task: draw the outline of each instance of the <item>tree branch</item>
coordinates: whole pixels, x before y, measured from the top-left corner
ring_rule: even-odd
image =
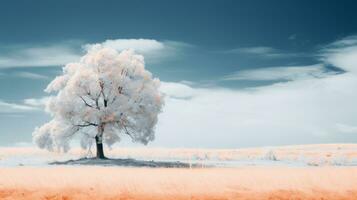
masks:
[[[94,103],[95,101],[95,108],[98,110],[100,110],[99,103],[98,105],[98,100],[101,94],[100,92],[97,96],[96,94],[95,97],[93,96],[90,90],[86,90],[87,93],[86,93],[89,99],[90,98]],[[90,105],[89,107],[93,107],[94,109],[94,105]],[[84,101],[83,98],[82,100]]]
[[[73,132],[68,135],[63,136],[67,139],[72,136],[81,129],[78,127],[73,127],[71,128],[76,128]]]
[[[126,126],[123,126],[126,134],[130,136],[132,139],[133,141],[134,139],[134,138],[129,131],[128,131]]]
[[[85,104],[87,106],[92,108],[96,108],[95,107],[89,104],[88,103],[82,96],[78,95],[80,97],[78,98],[82,98],[81,99]]]
[[[73,126],[82,127],[80,128],[91,126],[97,126],[99,125],[90,122],[86,122],[86,124],[73,124]]]

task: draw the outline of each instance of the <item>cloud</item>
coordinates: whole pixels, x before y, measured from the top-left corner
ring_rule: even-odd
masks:
[[[16,77],[28,79],[42,80],[46,80],[50,78],[49,77],[45,75],[37,73],[25,71],[12,71],[14,72],[1,73],[0,71],[0,78],[9,77]]]
[[[322,78],[328,76],[339,74],[344,72],[355,73],[357,74],[357,69],[356,65],[357,61],[357,36],[350,36],[324,46],[320,48],[317,53],[318,60],[321,63],[307,66],[284,66],[268,67],[259,69],[245,70],[238,71],[228,75],[224,76],[221,80],[225,81],[244,80],[263,81],[286,80],[290,81],[295,80],[303,79]],[[252,48],[248,48],[238,49],[238,50],[246,53],[266,55],[275,52],[275,49],[268,47],[254,47]],[[326,66],[333,66],[342,70],[340,71],[332,70],[327,68]]]
[[[148,62],[158,62],[164,59],[180,55],[185,48],[192,47],[192,45],[176,41],[161,41],[150,39],[116,39],[112,40],[107,40],[103,42],[93,43],[84,43],[80,41],[66,41],[56,44],[34,45],[11,45],[0,47],[0,68],[21,67],[37,67],[60,66],[64,65],[70,62],[78,61],[85,51],[96,45],[101,45],[113,48],[119,51],[126,49],[133,49],[139,53],[143,54]]]
[[[153,145],[196,147],[236,147],[270,145],[287,145],[291,144],[357,142],[357,111],[357,95],[356,91],[357,85],[357,37],[349,37],[322,48],[320,54],[321,63],[315,65],[289,68],[285,70],[281,68],[258,69],[235,74],[232,78],[262,80],[287,79],[292,81],[275,83],[270,85],[246,89],[239,89],[235,90],[217,87],[203,88],[196,88],[183,83],[163,83],[164,90],[168,93],[164,110],[160,117],[157,129],[156,140]],[[323,69],[327,64],[344,70],[344,73],[332,73]]]
[[[302,56],[302,54],[294,53],[290,53],[270,47],[264,46],[257,46],[253,47],[248,47],[232,49],[227,51],[224,51],[224,53],[243,54],[248,54],[257,55],[264,58],[288,58],[293,57]]]
[[[46,97],[36,98],[29,98],[24,100],[24,104],[29,106],[43,108],[47,105],[46,104],[50,98],[49,96],[44,96]]]
[[[357,59],[356,54],[357,56],[357,36],[350,36],[337,41],[328,45],[324,47],[320,50],[320,60],[328,64],[330,64],[339,68],[345,71],[356,73],[357,73],[357,66],[356,68]]]
[[[65,42],[61,44],[54,44],[38,46],[15,45],[11,46],[5,46],[0,49],[1,53],[0,60],[0,68],[19,67],[24,67],[33,66],[37,67],[50,66],[58,66],[66,64],[66,63],[75,61],[80,58],[80,46],[74,43],[69,42]]]
[[[159,41],[151,39],[116,39],[114,40],[107,40],[101,43],[87,44],[82,47],[87,50],[88,50],[98,45],[113,48],[119,51],[126,49],[132,49],[144,56],[146,61],[151,62],[158,62],[164,59],[176,57],[183,53],[183,49],[193,47],[192,45],[186,43],[175,41]]]
[[[43,75],[39,74],[30,72],[16,72],[14,75],[14,76],[23,78],[34,79],[47,79],[50,77]]]
[[[45,107],[46,104],[50,97],[48,96],[44,96],[46,97],[36,98],[31,98],[23,100],[23,103],[11,103],[0,100],[0,114],[4,114],[9,115],[23,113],[31,113],[40,111],[44,111]]]
[[[166,95],[171,98],[181,99],[185,99],[192,98],[194,94],[194,89],[189,86],[185,84],[180,83],[168,82],[162,82],[162,84],[160,88],[161,92],[162,92]]]
[[[268,47],[261,46],[257,47],[254,47],[240,48],[233,50],[233,51],[245,53],[256,54],[270,54],[277,51],[277,50],[271,47]]]
[[[293,34],[289,36],[288,39],[291,40],[296,40],[297,38],[297,34]]]
[[[357,35],[350,35],[352,36],[348,36],[336,41],[329,44],[325,46],[322,50],[334,49],[336,50],[338,48],[344,48],[348,47],[355,46],[357,45]]]
[[[261,81],[284,80],[289,80],[287,81],[302,79],[320,78],[335,74],[337,73],[330,71],[329,73],[322,64],[315,64],[317,65],[305,66],[293,66],[275,67],[271,67],[258,69],[248,70],[244,70],[236,72],[230,75],[225,76],[222,80],[230,81],[233,80],[250,80]]]
[[[160,116],[157,131],[155,145],[195,147],[210,147],[214,148],[223,147],[235,147],[269,145],[282,145],[312,143],[343,142],[357,142],[357,135],[353,136],[353,140],[343,134],[346,130],[337,129],[338,124],[350,124],[350,126],[357,127],[357,105],[357,93],[353,91],[357,88],[357,76],[347,73],[320,78],[302,79],[260,87],[243,90],[234,90],[222,88],[194,88],[181,83],[163,83],[163,87],[170,88],[165,103],[164,111]]]
[[[37,108],[31,106],[20,104],[10,103],[0,100],[0,113],[11,114],[17,113],[30,112],[38,110]]]
[[[212,87],[201,88],[194,84],[185,82],[162,82],[161,91],[167,95],[163,113],[159,115],[159,123],[156,129],[156,140],[150,145],[159,146],[182,147],[236,147],[270,145],[278,145],[339,142],[357,142],[357,137],[355,133],[357,125],[357,95],[356,91],[357,85],[357,59],[357,40],[350,37],[323,47],[319,52],[320,60],[317,64],[308,66],[272,67],[263,69],[247,70],[223,77],[228,80],[271,80],[282,79],[290,81],[275,83],[270,85],[244,89],[230,89],[211,86]],[[27,106],[33,109],[43,108],[47,97],[36,99],[27,99],[22,106]],[[329,65],[342,69],[345,73],[336,73],[325,69]],[[156,51],[161,51],[159,47]]]
[[[357,134],[357,126],[352,126],[350,125],[337,123],[336,126],[337,130],[343,133],[352,133]]]
[[[46,104],[50,97],[48,96],[44,96],[46,97],[36,98],[31,98],[23,100],[23,103],[11,103],[0,100],[0,115],[6,115],[7,117],[22,116],[24,116],[21,114],[28,113],[34,114],[36,112],[46,111],[45,110]]]
[[[163,50],[166,46],[161,42],[156,41],[158,40],[148,39],[118,39],[114,40],[107,40],[101,43],[98,43],[105,47],[108,47],[113,48],[119,51],[121,51],[127,49],[133,49],[140,53],[150,53],[154,51],[159,51]],[[93,45],[97,45],[95,44],[87,44],[83,47],[86,49],[90,49]]]

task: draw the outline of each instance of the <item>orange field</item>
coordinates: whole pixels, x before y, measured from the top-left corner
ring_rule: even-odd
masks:
[[[167,200],[172,199],[317,199],[357,199],[357,167],[277,167],[262,167],[252,166],[232,168],[209,168],[191,169],[143,168],[97,167],[18,167],[0,168],[0,199],[144,199],[152,200],[163,199]]]

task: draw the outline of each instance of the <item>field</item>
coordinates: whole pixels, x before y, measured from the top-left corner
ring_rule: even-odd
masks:
[[[0,170],[0,199],[7,199],[270,199],[357,199],[357,168],[343,167],[299,168],[277,167],[249,167],[227,168],[191,169],[161,169],[139,168],[91,167],[54,167],[50,168],[38,167],[23,167],[19,168],[4,168]]]
[[[0,199],[153,199],[278,199],[357,199],[357,168],[356,164],[357,150],[357,145],[349,144],[332,144],[330,145],[311,145],[299,146],[241,149],[212,150],[202,149],[121,148],[108,152],[108,156],[126,158],[126,157],[149,160],[166,160],[189,162],[197,167],[181,169],[173,168],[143,168],[108,166],[53,166],[46,163],[56,160],[64,160],[86,155],[77,148],[66,155],[54,153],[49,153],[29,147],[0,148]]]

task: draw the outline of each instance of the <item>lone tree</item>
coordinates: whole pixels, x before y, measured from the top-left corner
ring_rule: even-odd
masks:
[[[151,73],[145,69],[143,56],[135,54],[132,50],[126,50],[119,53],[115,50],[110,48],[105,48],[100,45],[96,45],[88,50],[87,54],[81,58],[79,62],[67,64],[63,69],[63,74],[55,78],[47,87],[45,91],[49,93],[56,92],[56,96],[51,96],[46,106],[46,111],[50,113],[53,119],[40,127],[36,127],[33,136],[34,142],[41,148],[51,151],[57,150],[66,152],[69,148],[69,141],[78,135],[81,139],[81,144],[82,148],[89,148],[95,140],[97,153],[96,157],[100,159],[104,159],[103,142],[109,146],[120,141],[122,134],[126,134],[130,136],[133,142],[139,142],[145,144],[154,139],[154,129],[163,105],[163,96],[158,90],[160,83],[159,79],[153,79]]]

